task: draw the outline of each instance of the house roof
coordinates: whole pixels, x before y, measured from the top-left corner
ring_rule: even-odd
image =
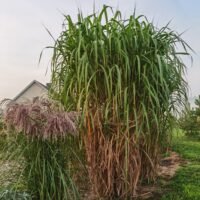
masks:
[[[47,86],[44,85],[36,80],[34,80],[26,86],[19,94],[12,99],[14,102],[16,100],[28,90],[31,86],[35,84],[47,90],[48,90]]]

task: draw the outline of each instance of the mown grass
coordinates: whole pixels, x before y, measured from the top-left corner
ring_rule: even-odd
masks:
[[[170,191],[165,194],[161,199],[162,200],[199,200],[200,198],[200,141],[197,140],[193,138],[189,138],[187,137],[182,133],[178,133],[173,139],[173,147],[172,145],[173,150],[179,153],[182,157],[188,161],[188,164],[184,166],[179,169],[176,175],[171,181],[169,185],[169,187]]]

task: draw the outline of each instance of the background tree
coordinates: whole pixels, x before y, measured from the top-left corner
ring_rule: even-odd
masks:
[[[180,124],[180,128],[185,131],[186,135],[191,136],[195,136],[199,137],[200,135],[200,94],[196,100],[195,98],[195,106],[196,107],[192,108],[189,106],[187,110],[183,113],[183,115],[179,120]]]
[[[195,98],[195,107],[196,105],[195,110],[197,117],[200,117],[200,94],[196,100]]]

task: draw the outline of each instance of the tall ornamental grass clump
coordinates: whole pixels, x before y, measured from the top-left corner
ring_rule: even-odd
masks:
[[[131,15],[128,19],[123,19],[120,11],[113,12],[111,7],[104,6],[101,12],[84,17],[80,12],[78,16],[78,22],[73,22],[70,16],[65,16],[64,28],[59,37],[55,42],[54,53],[52,59],[52,82],[51,93],[53,97],[57,99],[68,109],[72,109],[82,113],[81,118],[80,130],[85,147],[89,176],[95,193],[103,197],[126,199],[134,196],[137,191],[137,185],[143,180],[155,180],[159,155],[168,135],[172,113],[176,112],[178,107],[182,106],[186,97],[187,85],[183,77],[185,66],[178,55],[187,54],[187,46],[177,33],[171,30],[168,26],[158,29],[143,16]],[[180,47],[184,52],[178,52],[176,46]]]
[[[73,112],[65,112],[61,105],[52,101],[36,98],[32,102],[21,104],[10,104],[7,109],[4,117],[6,125],[13,131],[17,133],[17,143],[20,144],[21,151],[25,162],[24,176],[27,182],[28,190],[33,196],[33,199],[48,200],[79,199],[78,193],[71,177],[71,174],[69,170],[66,154],[67,146],[67,141],[77,133],[76,127],[77,113]]]

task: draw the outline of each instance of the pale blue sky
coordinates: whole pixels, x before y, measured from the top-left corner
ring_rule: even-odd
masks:
[[[44,28],[44,24],[51,32],[56,39],[61,31],[63,19],[62,13],[69,14],[76,20],[77,8],[81,8],[85,15],[92,13],[94,1],[95,2],[96,10],[100,9],[103,4],[111,5],[115,8],[119,8],[126,17],[132,14],[136,3],[136,5],[138,14],[144,14],[151,20],[153,19],[154,23],[159,26],[165,25],[168,21],[172,20],[170,27],[179,32],[187,30],[183,37],[196,52],[196,55],[193,55],[194,62],[192,68],[189,64],[189,61],[186,61],[188,68],[187,78],[191,89],[191,95],[196,95],[200,94],[200,11],[200,0],[114,0],[74,0],[0,0],[0,85],[0,99],[6,97],[11,98],[13,97],[30,82],[35,79],[44,83],[48,82],[50,79],[50,71],[45,75],[46,68],[49,64],[51,57],[51,52],[45,51],[42,61],[39,67],[37,65],[40,52],[45,46],[54,45],[52,40]]]

